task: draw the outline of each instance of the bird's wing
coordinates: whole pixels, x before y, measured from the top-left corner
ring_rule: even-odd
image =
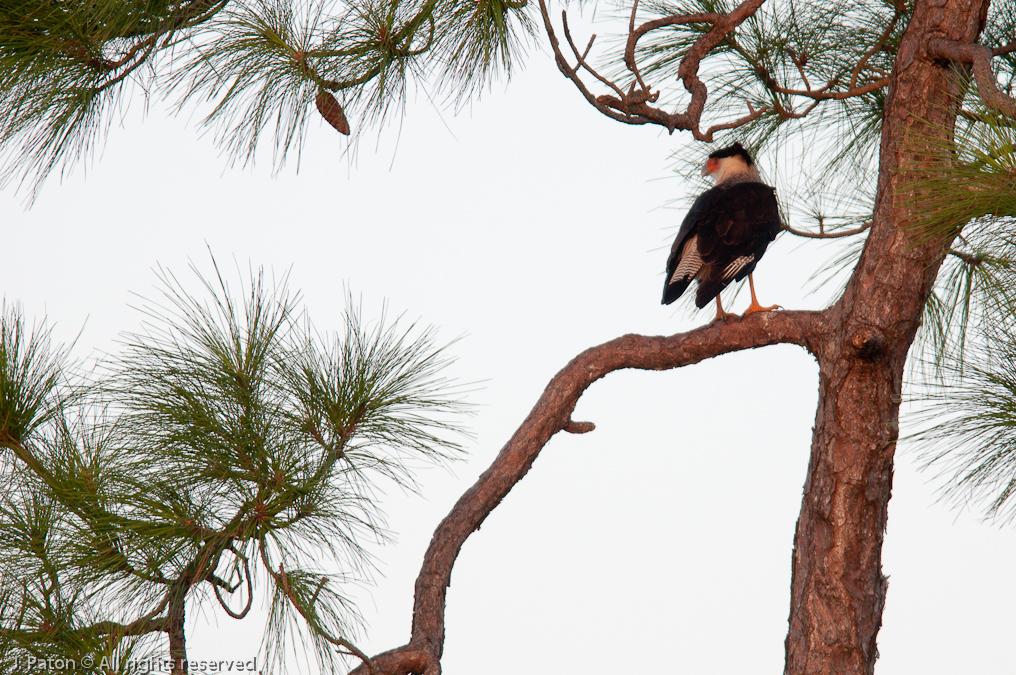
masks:
[[[781,223],[774,189],[757,181],[716,186],[698,198],[703,201],[696,228],[699,253],[703,267],[696,299],[697,306],[702,307],[733,281],[742,279],[752,272],[769,244],[780,231]]]
[[[702,264],[696,233],[699,218],[700,204],[706,194],[702,194],[695,202],[685,218],[672,246],[671,252],[667,261],[665,282],[662,303],[670,304],[680,297],[699,271]]]

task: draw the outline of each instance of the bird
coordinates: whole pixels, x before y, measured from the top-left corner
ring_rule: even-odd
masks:
[[[715,297],[718,313],[714,321],[729,320],[737,315],[723,311],[719,293],[731,283],[748,277],[752,301],[743,316],[757,312],[778,309],[778,305],[763,307],[756,298],[752,273],[770,243],[780,231],[782,226],[774,188],[762,182],[752,157],[739,142],[709,154],[701,175],[712,178],[716,184],[697,197],[681,225],[668,258],[662,304],[670,304],[682,295],[694,279],[698,281],[695,303],[701,310]]]

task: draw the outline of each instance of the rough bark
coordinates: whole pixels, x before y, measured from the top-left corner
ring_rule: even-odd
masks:
[[[169,604],[167,615],[169,626],[167,632],[169,643],[169,655],[172,663],[170,675],[185,675],[188,671],[188,663],[186,647],[185,624],[185,611],[186,593],[177,592]]]
[[[965,43],[975,41],[983,27],[987,0],[947,0],[943,2],[919,2],[904,35],[893,72],[884,115],[878,188],[872,228],[860,261],[845,292],[829,314],[830,331],[819,350],[820,390],[810,464],[795,538],[789,635],[786,642],[787,674],[872,673],[878,655],[876,642],[888,584],[881,571],[881,553],[889,503],[905,360],[949,241],[918,242],[919,235],[908,226],[907,182],[928,176],[916,172],[936,163],[934,144],[916,141],[938,133],[946,148],[955,124],[957,84],[948,64],[933,59],[926,50],[930,38],[943,37]]]

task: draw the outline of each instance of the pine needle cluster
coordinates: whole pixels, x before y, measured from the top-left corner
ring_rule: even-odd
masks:
[[[187,603],[216,602],[227,616],[242,618],[250,611],[257,588],[267,584],[270,607],[264,647],[273,672],[284,672],[281,659],[295,637],[303,639],[326,673],[342,670],[344,654],[360,654],[353,642],[360,624],[348,585],[369,579],[373,563],[366,546],[388,536],[377,497],[384,481],[413,489],[413,470],[426,462],[445,462],[460,454],[461,390],[441,374],[450,359],[435,345],[433,331],[384,320],[368,325],[350,302],[343,335],[318,334],[298,310],[298,300],[283,283],[269,289],[263,274],[255,274],[243,296],[235,295],[216,268],[216,277],[203,280],[205,296],[191,296],[172,274],[161,272],[163,297],[144,305],[144,330],[125,335],[121,355],[87,381],[74,377],[64,352],[52,347],[45,327],[30,330],[17,309],[4,307],[0,319],[0,465],[6,488],[0,498],[0,673],[30,658],[94,659],[165,654],[165,634],[183,630]]]
[[[0,8],[0,146],[3,150],[0,184],[27,183],[35,190],[53,170],[66,171],[91,153],[115,116],[136,94],[175,98],[180,106],[197,101],[212,106],[204,118],[233,161],[252,163],[259,141],[270,135],[276,169],[303,146],[308,120],[318,100],[327,100],[328,121],[345,134],[381,124],[392,111],[402,111],[407,95],[415,86],[443,93],[462,103],[502,75],[508,76],[534,27],[523,0],[480,0],[469,4],[447,0],[114,0],[12,0]],[[332,123],[340,115],[351,123]]]

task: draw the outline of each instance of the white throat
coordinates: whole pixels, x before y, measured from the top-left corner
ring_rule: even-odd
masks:
[[[725,157],[718,160],[716,169],[709,174],[717,184],[733,179],[756,182],[762,182],[756,167],[748,165],[742,157],[736,156]]]

